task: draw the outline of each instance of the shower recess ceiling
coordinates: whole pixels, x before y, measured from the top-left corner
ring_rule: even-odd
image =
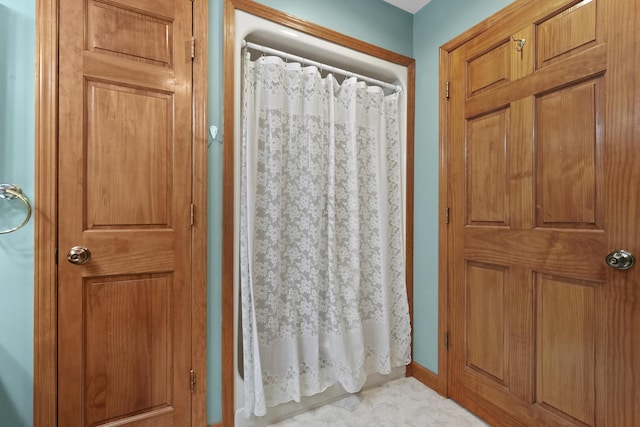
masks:
[[[410,13],[414,14],[417,12],[431,0],[384,0],[384,1],[393,5]]]

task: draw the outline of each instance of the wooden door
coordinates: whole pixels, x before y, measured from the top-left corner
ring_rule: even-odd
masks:
[[[60,2],[59,75],[59,131],[58,392],[58,426],[190,426],[191,295],[190,254],[192,142],[191,118],[192,66],[191,53],[192,3],[188,0],[64,0]],[[91,257],[85,265],[68,263],[67,252],[74,246],[88,247]]]
[[[450,396],[495,425],[534,426],[638,426],[640,414],[640,266],[623,271],[607,267],[604,256],[618,248],[640,255],[640,67],[640,11],[637,0],[522,1],[520,8],[450,53],[450,238],[448,252],[448,272],[450,279],[450,314],[449,390]]]

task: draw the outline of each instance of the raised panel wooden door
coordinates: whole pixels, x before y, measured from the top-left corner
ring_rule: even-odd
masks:
[[[604,257],[618,248],[640,255],[640,63],[640,11],[637,0],[522,1],[522,7],[451,53],[450,142],[450,236],[448,258],[451,310],[449,395],[494,425],[525,426],[637,426],[640,420],[640,269],[619,270],[608,267]]]
[[[185,0],[64,0],[60,1],[59,148],[58,374],[58,426],[190,426],[191,300],[190,210],[191,202],[191,75],[192,2]],[[91,256],[86,264],[68,263],[67,252],[74,247],[88,248]]]

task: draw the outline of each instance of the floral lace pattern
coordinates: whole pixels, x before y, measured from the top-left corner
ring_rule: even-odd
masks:
[[[384,95],[382,90],[348,78],[340,85],[332,75],[323,79],[316,68],[287,63],[276,57],[264,57],[252,62],[247,52],[243,66],[240,257],[245,386],[245,416],[264,415],[267,407],[317,393],[338,382],[349,392],[358,392],[371,372],[385,373],[410,361],[410,326],[406,291],[402,223],[398,94]]]

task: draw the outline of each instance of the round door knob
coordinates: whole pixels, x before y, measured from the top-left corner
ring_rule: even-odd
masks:
[[[621,270],[626,270],[631,268],[635,264],[635,260],[634,256],[630,253],[624,250],[616,250],[607,255],[606,262],[610,267]]]
[[[71,248],[67,255],[67,259],[70,263],[80,265],[87,263],[91,257],[91,253],[88,248],[81,246],[76,246]]]

